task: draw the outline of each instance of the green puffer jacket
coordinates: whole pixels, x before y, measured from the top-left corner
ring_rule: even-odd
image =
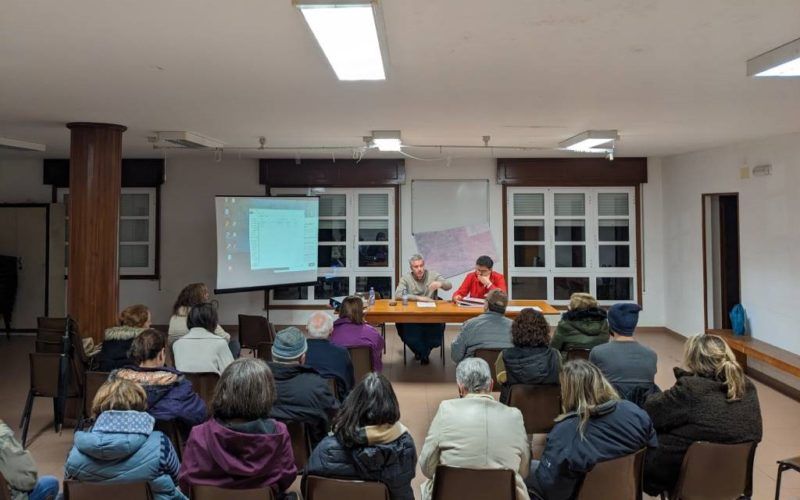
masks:
[[[590,349],[597,345],[607,343],[609,339],[609,329],[605,311],[597,307],[584,310],[565,312],[560,320],[550,344],[551,347],[560,351],[564,354],[569,349]]]

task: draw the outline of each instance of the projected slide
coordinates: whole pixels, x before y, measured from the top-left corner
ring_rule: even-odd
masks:
[[[217,291],[254,288],[315,281],[317,273],[318,198],[248,197],[218,196],[215,200],[217,228]]]

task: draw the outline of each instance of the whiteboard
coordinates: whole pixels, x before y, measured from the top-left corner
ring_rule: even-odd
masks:
[[[482,224],[489,224],[489,179],[461,180],[435,179],[437,180],[411,180],[411,199],[412,213],[411,230],[412,234],[433,231],[437,231],[464,226]]]

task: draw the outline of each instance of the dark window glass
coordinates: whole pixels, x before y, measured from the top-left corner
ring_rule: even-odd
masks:
[[[555,300],[569,300],[572,294],[581,292],[588,293],[589,291],[589,277],[556,277],[554,280],[554,296]]]
[[[545,267],[545,247],[542,245],[514,245],[514,265],[517,267]]]
[[[628,300],[632,300],[632,290],[633,278],[627,277],[623,278],[616,277],[612,278],[597,278],[597,300],[611,300],[615,301]]]
[[[547,277],[513,277],[511,280],[511,292],[514,299],[521,300],[547,300]]]
[[[599,248],[599,263],[600,267],[629,267],[630,263],[629,252],[629,245],[601,245]]]
[[[314,287],[314,295],[315,299],[328,299],[333,297],[349,295],[349,277],[319,277]]]
[[[284,287],[278,287],[273,289],[273,300],[308,300],[308,286],[286,286]]]
[[[376,241],[388,241],[388,236],[389,232],[388,228],[389,224],[389,220],[359,220],[359,241],[367,241],[371,242]]]
[[[318,246],[318,267],[346,267],[346,246]]]
[[[388,267],[388,257],[389,249],[388,245],[359,245],[359,267]]]
[[[583,245],[557,245],[555,248],[555,257],[556,267],[586,267],[585,246]]]
[[[514,225],[514,239],[517,241],[545,241],[544,220],[515,220]]]
[[[599,221],[599,241],[629,241],[629,220],[603,219]]]
[[[580,242],[585,241],[585,222],[582,220],[555,220],[555,241],[571,241]]]
[[[346,241],[346,220],[319,220],[318,237],[318,241],[323,242],[329,242]]]
[[[391,298],[392,296],[391,277],[365,277],[356,277],[356,292],[368,294],[370,287],[374,288],[376,292],[376,296],[380,298]]]

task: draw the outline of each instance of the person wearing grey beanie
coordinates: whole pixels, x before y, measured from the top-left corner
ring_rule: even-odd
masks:
[[[643,309],[636,303],[620,303],[612,306],[608,311],[608,322],[613,341],[595,347],[591,350],[589,360],[599,368],[622,397],[642,407],[648,395],[661,391],[654,382],[657,367],[657,355],[654,350],[638,342],[633,336],[638,322],[639,312]]]

